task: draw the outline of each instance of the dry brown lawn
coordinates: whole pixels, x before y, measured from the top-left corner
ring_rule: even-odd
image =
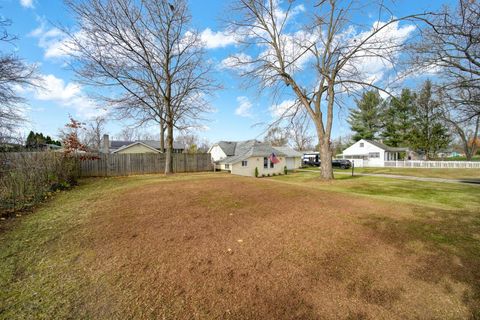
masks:
[[[433,242],[422,236],[424,232],[431,232],[425,225],[442,227],[459,212],[385,201],[285,184],[273,179],[258,179],[206,174],[187,178],[137,183],[121,188],[109,179],[110,193],[100,191],[101,182],[95,182],[97,188],[88,195],[89,202],[80,207],[70,206],[83,217],[39,248],[46,261],[35,262],[48,264],[34,274],[24,271],[19,280],[49,272],[42,281],[51,290],[43,302],[37,297],[23,301],[16,285],[10,283],[0,308],[0,318],[30,314],[59,315],[75,318],[108,319],[352,319],[472,319],[479,316],[480,260],[462,251],[471,249]],[[480,239],[478,224],[471,234]],[[117,184],[128,183],[126,178],[115,180]],[[55,218],[49,225],[54,228]]]

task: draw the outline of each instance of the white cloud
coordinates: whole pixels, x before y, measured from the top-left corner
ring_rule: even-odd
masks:
[[[245,72],[250,71],[252,67],[251,63],[252,61],[252,57],[244,53],[240,53],[228,57],[222,60],[219,66],[221,70],[222,69],[230,69],[239,70]]]
[[[398,21],[388,25],[365,43],[362,48],[348,63],[340,74],[340,76],[361,78],[363,82],[370,83],[374,83],[386,79],[390,71],[395,68],[395,65],[401,53],[399,49],[401,45],[405,42],[416,27],[412,25],[400,26]],[[339,37],[338,41],[343,41],[351,44],[352,51],[356,46],[356,42],[364,40],[379,28],[385,26],[386,22],[375,22],[371,29],[358,34],[352,31],[344,38]],[[347,50],[344,54],[348,54]]]
[[[230,33],[223,31],[214,32],[210,28],[206,28],[206,29],[202,31],[200,35],[202,42],[204,42],[206,48],[211,49],[218,48],[222,48],[236,43],[237,41],[234,35]]]
[[[81,91],[80,85],[72,83],[65,84],[64,80],[50,74],[51,75],[43,75],[42,78],[44,88],[35,91],[35,98],[39,100],[46,100],[67,101],[78,95]]]
[[[29,36],[33,37],[38,38],[38,46],[44,50],[44,58],[59,58],[67,56],[71,51],[67,38],[66,34],[59,29],[54,27],[54,28],[47,29],[46,24],[43,20],[39,27],[30,32]]]
[[[238,98],[237,96],[237,101],[239,104],[235,111],[235,114],[242,117],[252,117],[252,115],[250,112],[251,109],[253,105],[252,104],[246,96],[239,96]]]
[[[37,88],[33,90],[33,97],[38,100],[55,102],[61,106],[74,109],[77,115],[81,117],[88,118],[94,117],[94,116],[105,113],[107,111],[99,109],[93,100],[89,99],[83,91],[83,88],[78,84],[73,82],[65,83],[65,81],[51,74],[41,76],[41,87]]]
[[[295,100],[285,100],[280,103],[269,107],[269,111],[271,115],[272,118],[277,119],[284,117],[292,116],[295,112],[298,105],[297,101]]]
[[[20,0],[21,7],[22,6],[26,8],[32,8],[34,7],[33,0]]]

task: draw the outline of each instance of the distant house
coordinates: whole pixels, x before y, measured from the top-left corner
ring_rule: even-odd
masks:
[[[352,160],[356,166],[362,166],[383,167],[385,161],[390,161],[401,160],[402,156],[408,152],[407,148],[390,147],[382,143],[369,140],[361,139],[343,151],[342,158]]]
[[[300,167],[302,154],[288,147],[272,147],[269,143],[261,142],[254,140],[249,140],[245,141],[221,141],[216,143],[208,150],[218,169],[225,170],[237,175],[250,176],[255,176],[255,168],[257,168],[259,175],[269,175],[283,173],[285,166],[290,170],[295,169]],[[278,159],[278,163],[274,163],[273,158]]]
[[[162,151],[160,147],[160,142],[156,140],[137,140],[133,141],[119,140],[109,140],[109,135],[104,135],[102,141],[102,145],[101,149],[102,153],[132,154],[133,153],[161,153],[166,152],[166,149]],[[186,147],[181,144],[174,141],[173,149],[173,153],[183,153]]]

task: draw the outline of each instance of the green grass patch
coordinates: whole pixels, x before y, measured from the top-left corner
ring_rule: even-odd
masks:
[[[465,169],[461,168],[457,169],[429,168],[355,168],[354,172],[357,173],[380,174],[388,174],[408,176],[424,177],[435,178],[458,179],[480,179],[480,169]]]
[[[277,181],[292,183],[322,190],[341,192],[347,194],[362,195],[385,200],[391,200],[408,203],[413,203],[437,208],[456,209],[476,209],[480,208],[480,186],[446,183],[438,183],[366,176],[354,176],[342,174],[335,174],[335,181],[325,182],[319,180],[319,173],[313,172],[297,172],[297,173],[274,178]]]

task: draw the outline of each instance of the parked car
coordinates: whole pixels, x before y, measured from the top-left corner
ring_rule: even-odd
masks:
[[[332,167],[335,168],[347,169],[351,168],[352,164],[351,161],[344,159],[338,159],[336,160],[332,160]],[[305,164],[311,166],[315,166],[319,167],[321,165],[321,161],[319,160],[317,161],[313,160],[311,161],[305,162]]]
[[[352,165],[350,161],[345,159],[337,159],[332,161],[332,166],[335,168],[347,169],[351,168]]]

